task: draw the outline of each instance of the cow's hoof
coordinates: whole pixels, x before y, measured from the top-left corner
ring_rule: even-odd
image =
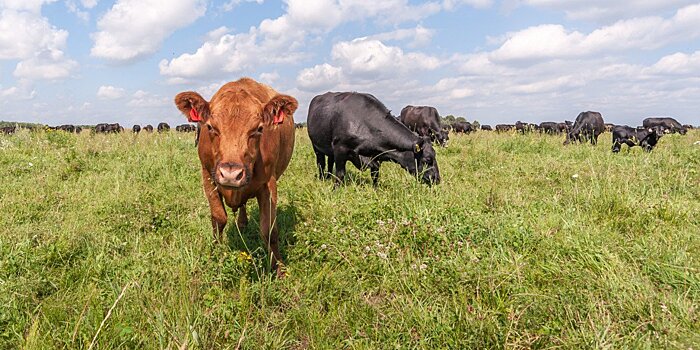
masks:
[[[285,265],[281,263],[278,263],[276,270],[276,274],[278,279],[283,279],[287,277],[289,273]]]

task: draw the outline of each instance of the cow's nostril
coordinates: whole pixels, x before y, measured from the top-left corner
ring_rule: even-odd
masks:
[[[235,181],[241,181],[243,179],[244,175],[244,171],[242,170],[241,169],[238,173],[238,174],[235,179]]]

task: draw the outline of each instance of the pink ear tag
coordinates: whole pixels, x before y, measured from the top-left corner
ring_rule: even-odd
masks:
[[[285,118],[285,114],[284,110],[280,110],[278,114],[273,118],[273,123],[274,125],[278,125],[283,123]]]
[[[191,108],[189,114],[188,122],[199,122],[202,120],[199,114],[196,110],[195,108]]]

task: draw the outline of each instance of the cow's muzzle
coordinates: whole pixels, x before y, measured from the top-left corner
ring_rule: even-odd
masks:
[[[218,184],[225,187],[239,188],[247,185],[250,180],[250,173],[247,168],[243,165],[235,163],[219,163],[216,169],[215,175],[215,179]]]

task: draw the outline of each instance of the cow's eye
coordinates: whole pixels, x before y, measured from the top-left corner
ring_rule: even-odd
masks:
[[[263,131],[263,126],[259,126],[257,130],[257,133],[262,133]]]

